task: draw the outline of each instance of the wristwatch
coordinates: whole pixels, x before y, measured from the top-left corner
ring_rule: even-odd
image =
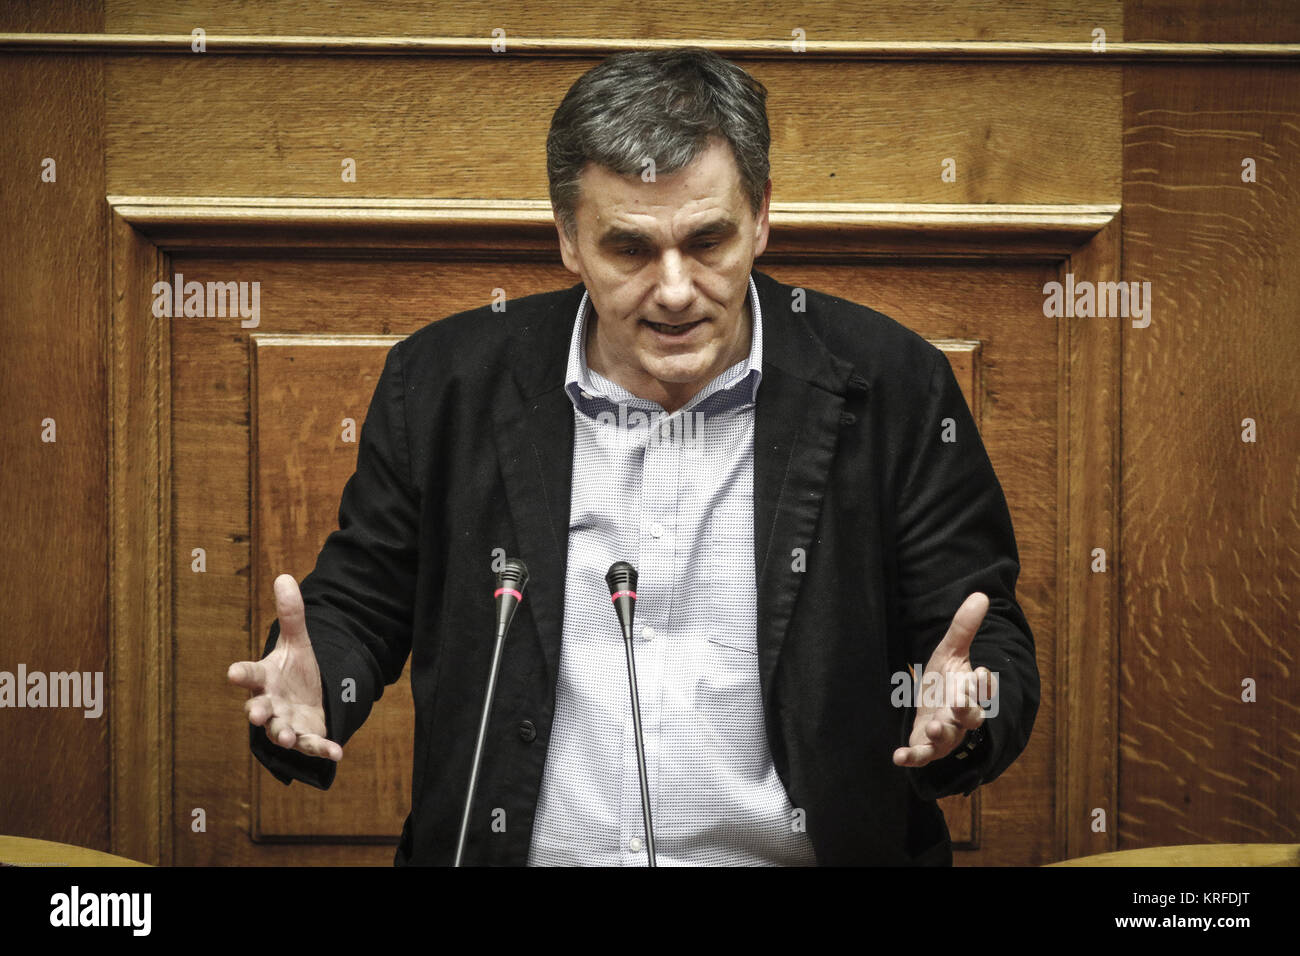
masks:
[[[968,731],[962,743],[953,754],[955,760],[964,760],[978,749],[987,737],[985,725],[981,724],[978,728]]]

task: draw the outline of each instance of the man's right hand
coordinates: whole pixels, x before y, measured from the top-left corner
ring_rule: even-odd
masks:
[[[290,574],[281,574],[273,583],[280,629],[276,647],[262,661],[244,661],[233,663],[228,670],[228,681],[251,691],[253,695],[244,706],[251,725],[265,726],[268,740],[281,747],[336,761],[342,760],[343,751],[340,745],[328,739],[319,668],[307,633],[304,605],[296,580]]]

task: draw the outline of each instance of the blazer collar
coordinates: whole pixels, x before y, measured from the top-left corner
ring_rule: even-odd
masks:
[[[832,354],[811,330],[802,313],[794,310],[794,287],[785,285],[754,268],[751,272],[765,321],[764,330],[763,369],[776,368],[797,379],[819,388],[842,395],[856,384],[865,391],[865,384],[849,382],[853,367]],[[547,300],[535,318],[529,317],[525,325],[514,333],[509,364],[523,398],[527,400],[564,385],[570,343],[578,307],[586,290],[581,282],[568,288],[538,297]]]
[[[791,377],[834,394],[842,395],[853,389],[866,390],[861,380],[850,381],[854,367],[833,354],[813,331],[806,318],[809,301],[806,291],[784,284],[757,270],[752,271],[765,317],[771,317],[765,328],[764,370],[773,366]],[[805,293],[797,298],[792,294],[797,291]],[[795,310],[796,300],[800,305],[800,311]]]

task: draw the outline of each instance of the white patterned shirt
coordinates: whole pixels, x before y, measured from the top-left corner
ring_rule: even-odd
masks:
[[[640,399],[588,368],[585,349],[589,297],[583,293],[571,342],[565,388],[574,405],[575,432],[563,633],[554,716],[528,860],[529,865],[648,865],[624,645],[604,575],[613,561],[626,560],[639,570],[634,645],[658,865],[812,865],[816,861],[811,843],[776,771],[766,737],[759,676],[753,525],[754,409],[762,367],[762,319],[756,288],[750,276],[751,344],[748,358],[723,372],[672,416],[654,401]]]

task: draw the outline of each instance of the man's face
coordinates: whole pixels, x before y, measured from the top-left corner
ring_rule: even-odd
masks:
[[[745,308],[750,268],[766,246],[771,183],[767,183],[761,208],[755,217],[743,193],[731,146],[717,138],[689,166],[646,183],[640,174],[623,176],[590,163],[582,174],[573,241],[558,227],[564,266],[581,277],[596,311],[587,342],[589,366],[638,396],[654,400],[670,411],[680,407],[711,379],[749,354],[751,325]]]

